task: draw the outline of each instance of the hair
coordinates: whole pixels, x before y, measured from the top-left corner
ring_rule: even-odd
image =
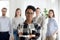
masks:
[[[52,9],[50,9],[48,13],[52,12],[53,13],[53,17],[55,17],[54,10]],[[49,14],[48,17],[50,18]]]
[[[15,12],[15,17],[17,17],[17,11],[20,10],[21,11],[20,7],[19,9],[18,7]],[[21,17],[21,14],[20,15]]]
[[[6,9],[7,11],[7,8],[3,8],[1,9]]]
[[[40,9],[38,6],[36,9]]]
[[[25,11],[25,14],[28,9],[32,9],[34,12],[36,10],[34,6],[30,5],[28,5]]]

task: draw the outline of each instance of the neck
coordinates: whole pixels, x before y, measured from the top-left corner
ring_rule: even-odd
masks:
[[[5,15],[1,15],[4,17],[5,17]]]
[[[40,16],[38,15],[40,14],[36,14],[36,17]]]
[[[20,17],[20,15],[16,16],[19,17]]]
[[[27,25],[28,24],[31,24],[33,22],[30,20],[26,20]]]
[[[36,15],[37,18],[39,15]]]

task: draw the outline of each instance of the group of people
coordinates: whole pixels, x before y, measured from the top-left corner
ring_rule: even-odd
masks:
[[[42,12],[40,10],[42,9],[38,8],[35,8],[34,6],[31,5],[27,6],[27,7],[25,11],[26,20],[24,20],[21,16],[21,9],[19,8],[16,9],[14,18],[12,18],[12,22],[10,18],[6,17],[7,8],[2,8],[1,12],[2,10],[2,16],[0,18],[0,40],[9,40],[9,38],[12,40],[38,40],[41,36],[41,40],[43,40],[43,32],[44,30],[45,32],[44,27],[46,27],[45,24],[45,20],[46,20],[44,16],[42,16],[40,12]],[[55,17],[54,10],[50,9],[48,13],[48,17],[47,24],[46,23],[47,27],[46,38],[44,40],[55,40],[55,38],[53,37],[58,31],[58,26],[54,18]],[[36,14],[35,18],[34,16],[33,18],[35,12]],[[28,38],[27,36],[28,34]]]

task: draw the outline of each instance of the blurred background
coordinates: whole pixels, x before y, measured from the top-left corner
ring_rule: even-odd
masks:
[[[57,30],[59,31],[58,36],[58,40],[60,40],[60,7],[59,3],[60,5],[60,0],[0,0],[0,17],[1,15],[1,10],[4,6],[5,7],[8,9],[7,14],[8,17],[13,18],[15,14],[15,10],[16,8],[20,8],[22,11],[22,16],[25,20],[25,10],[28,5],[32,5],[36,7],[35,8],[39,7],[41,9],[41,13],[44,14],[46,11],[47,13],[49,9],[53,9],[55,12],[55,14],[56,18],[55,18],[57,22],[58,26],[59,29]],[[34,16],[35,16],[35,15],[34,14]]]

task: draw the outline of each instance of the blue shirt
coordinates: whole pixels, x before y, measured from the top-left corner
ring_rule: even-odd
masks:
[[[0,17],[0,32],[9,32],[10,35],[12,35],[12,28],[10,18],[6,17],[7,16],[4,16]]]
[[[51,36],[58,28],[57,24],[55,20],[56,19],[50,18],[49,18],[47,26],[47,32],[46,36]]]

